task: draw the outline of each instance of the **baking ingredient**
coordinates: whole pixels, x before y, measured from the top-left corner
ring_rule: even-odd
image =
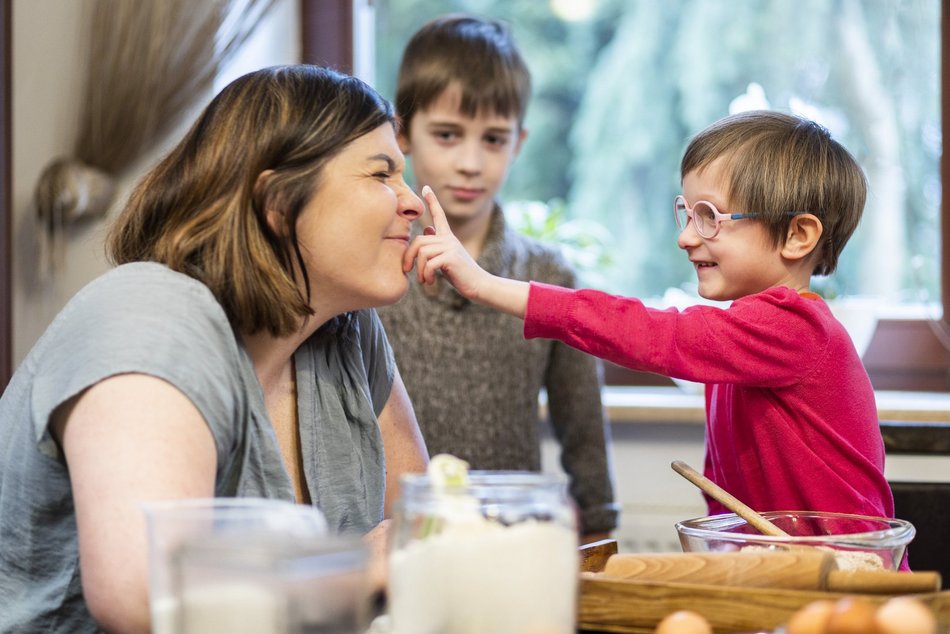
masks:
[[[412,518],[416,523],[414,537],[405,544],[395,546],[389,557],[389,614],[393,632],[400,634],[471,634],[516,632],[520,634],[571,634],[575,632],[578,567],[577,536],[574,528],[555,521],[531,517],[509,523],[483,509],[478,498],[468,492],[468,465],[454,456],[442,455],[431,459],[427,476],[432,485],[435,503],[425,514]],[[499,503],[489,511],[498,512]]]
[[[212,634],[216,632],[227,632],[237,634],[276,634],[287,631],[287,606],[270,588],[256,584],[233,582],[188,589],[182,600],[181,607],[176,608],[176,599],[163,599],[154,605],[152,611],[152,633],[157,634],[171,634],[178,631],[199,634]]]
[[[874,632],[875,606],[865,599],[853,596],[849,596],[838,600],[835,605],[827,624],[826,634],[868,634]]]
[[[847,571],[858,570],[871,571],[882,570],[886,568],[883,560],[880,555],[871,552],[856,550],[851,551],[835,549],[830,547],[823,546],[819,546],[818,549],[830,552],[835,556],[836,565],[838,570]]]
[[[708,621],[701,615],[695,612],[687,610],[681,610],[667,615],[657,626],[655,630],[655,634],[712,634],[712,629]]]
[[[829,552],[835,556],[836,570],[847,571],[874,571],[886,569],[883,559],[876,553],[864,551],[849,551],[837,549],[826,546],[815,546],[816,550]],[[766,552],[782,549],[768,546],[752,544],[741,547],[740,552]]]
[[[434,486],[440,489],[463,488],[469,484],[468,470],[470,465],[465,461],[455,456],[448,454],[439,454],[432,457],[427,468],[427,474]]]
[[[788,622],[786,629],[787,634],[824,634],[836,604],[830,600],[819,600],[807,604],[794,613]]]
[[[919,600],[912,597],[901,596],[903,597],[894,597],[878,608],[875,617],[878,634],[937,634],[937,625],[935,617],[931,610]]]

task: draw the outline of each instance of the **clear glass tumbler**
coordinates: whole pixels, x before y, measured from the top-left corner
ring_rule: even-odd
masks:
[[[278,540],[291,544],[327,538],[327,527],[323,515],[315,508],[283,501],[253,498],[201,498],[155,502],[145,505],[148,532],[150,601],[152,629],[155,634],[170,634],[184,631],[181,626],[180,566],[185,549],[199,546],[208,547],[215,543],[235,551],[253,548],[255,544],[266,545]],[[268,598],[261,591],[248,596],[231,595],[230,603],[262,618]],[[276,628],[281,632],[283,616],[272,616]],[[272,606],[272,612],[284,609]],[[224,550],[219,554],[224,562]],[[236,614],[242,610],[232,609]]]
[[[516,632],[520,634],[574,634],[575,630],[579,557],[577,548],[576,511],[566,491],[566,478],[525,472],[501,472],[473,471],[464,485],[453,487],[434,486],[427,475],[404,476],[394,519],[389,565],[388,604],[391,630],[396,634],[473,634],[487,632]]]

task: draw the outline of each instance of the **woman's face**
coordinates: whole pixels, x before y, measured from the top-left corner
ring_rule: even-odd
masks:
[[[343,312],[394,303],[407,291],[408,281],[402,269],[402,259],[410,240],[410,224],[422,214],[423,204],[404,180],[405,161],[397,143],[393,126],[387,123],[353,141],[325,165],[319,176],[314,196],[304,208],[297,220],[298,241],[309,274],[311,304],[318,316],[327,319]]]

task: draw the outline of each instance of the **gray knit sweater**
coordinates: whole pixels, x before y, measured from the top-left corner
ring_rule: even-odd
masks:
[[[596,359],[553,340],[524,340],[523,321],[462,299],[442,278],[435,288],[420,286],[413,276],[408,294],[396,305],[378,310],[395,353],[396,362],[410,396],[430,454],[450,453],[468,461],[473,469],[538,471],[540,467],[539,392],[546,388],[551,425],[561,445],[561,464],[570,478],[570,492],[581,511],[581,528],[584,533],[610,531],[617,525],[608,457],[609,437],[600,396],[600,365]],[[487,271],[507,278],[538,281],[574,287],[574,273],[557,249],[522,236],[506,225],[502,211],[496,207],[479,264]]]

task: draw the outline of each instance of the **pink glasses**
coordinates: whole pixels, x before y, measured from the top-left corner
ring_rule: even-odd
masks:
[[[674,197],[674,214],[677,226],[681,232],[692,218],[697,233],[704,238],[709,239],[715,237],[719,232],[721,222],[727,220],[738,220],[758,217],[764,215],[762,212],[730,213],[721,213],[712,202],[701,200],[696,202],[693,206],[689,206],[682,194]],[[790,211],[785,213],[792,216],[812,212],[800,211]]]

